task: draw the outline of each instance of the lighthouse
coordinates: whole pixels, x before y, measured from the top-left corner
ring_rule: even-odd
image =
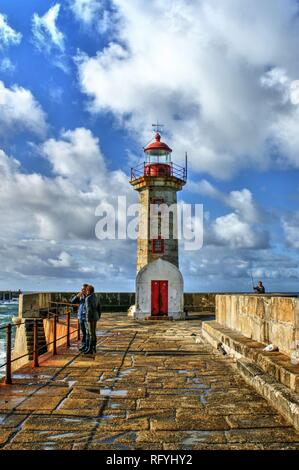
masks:
[[[173,162],[172,157],[172,149],[161,140],[161,135],[157,125],[154,140],[144,148],[144,161],[136,167],[131,169],[131,177],[130,184],[139,194],[139,205],[140,203],[137,246],[137,268],[136,285],[135,318],[140,319],[157,320],[168,319],[179,320],[184,318],[184,298],[183,277],[179,269],[179,255],[177,222],[177,192],[181,190],[186,183],[187,177],[187,156],[185,168]]]

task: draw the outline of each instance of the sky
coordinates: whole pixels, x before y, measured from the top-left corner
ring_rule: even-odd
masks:
[[[173,150],[173,161],[183,165],[186,150],[188,154],[188,182],[179,195],[179,203],[204,204],[203,248],[190,252],[180,245],[180,268],[184,276],[185,292],[251,291],[251,272],[255,281],[262,279],[268,291],[299,292],[299,61],[298,57],[299,25],[299,2],[295,0],[132,0],[0,0],[0,289],[45,290],[77,290],[83,281],[93,283],[97,291],[134,291],[136,270],[136,242],[132,240],[98,240],[95,235],[96,208],[100,203],[116,205],[118,196],[126,196],[128,203],[137,202],[137,195],[129,184],[131,166],[143,162],[143,147],[153,138],[152,123],[159,121],[164,125],[162,136]]]

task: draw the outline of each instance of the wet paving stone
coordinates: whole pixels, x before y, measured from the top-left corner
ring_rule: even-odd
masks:
[[[57,356],[43,360],[39,369],[32,369],[30,363],[13,375],[13,386],[0,386],[0,448],[6,450],[84,450],[88,449],[135,450],[139,449],[156,450],[220,450],[299,449],[299,435],[266,401],[247,385],[234,367],[232,359],[221,355],[207,344],[201,335],[201,322],[197,320],[155,323],[130,321],[125,315],[103,314],[97,330],[98,340],[97,354],[92,356],[79,355],[74,343],[68,351],[65,347],[59,349]]]

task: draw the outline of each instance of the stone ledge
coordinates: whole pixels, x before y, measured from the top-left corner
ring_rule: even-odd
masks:
[[[299,430],[299,395],[289,389],[284,385],[278,382],[254,364],[254,362],[248,359],[239,359],[237,362],[237,367],[244,379],[251,385],[279,412],[285,417],[285,419],[291,423],[298,432]]]
[[[287,364],[287,369],[282,366],[281,362],[286,361],[290,362],[289,357],[280,353],[267,353],[263,351],[265,345],[249,339],[221,325],[215,321],[203,323],[202,329],[204,338],[216,348],[220,342],[228,354],[232,354],[236,359],[237,368],[247,383],[254,387],[257,391],[261,395],[299,431],[299,396],[297,392],[299,387],[299,366],[294,366]],[[296,392],[287,387],[284,381],[296,386]],[[276,376],[277,374],[280,380],[278,381]],[[289,379],[291,375],[293,380]],[[270,354],[275,356],[269,357]]]
[[[246,337],[239,333],[222,325],[215,321],[203,322],[202,330],[205,337],[208,335],[208,340],[215,348],[221,342],[228,353],[239,359],[244,357],[251,360],[265,372],[282,384],[289,388],[295,392],[299,393],[299,365],[295,366],[291,364],[290,359],[287,355],[279,352],[267,352],[263,350],[266,345]]]

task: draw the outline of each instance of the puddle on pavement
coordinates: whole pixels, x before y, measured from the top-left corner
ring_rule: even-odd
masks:
[[[108,331],[107,330],[103,330],[101,331],[97,331],[97,332],[96,336],[99,337],[106,336]]]
[[[189,378],[191,379],[187,379],[186,383],[190,389],[201,389],[206,390],[211,388],[206,384],[202,383],[200,379],[196,378]]]
[[[129,369],[125,369],[121,371],[120,372],[118,378],[122,378],[127,376],[132,373],[132,372],[136,370],[135,368],[131,368]]]
[[[110,405],[112,409],[118,409],[120,407],[120,403],[113,403]]]
[[[53,377],[50,375],[45,375],[36,373],[30,374],[22,374],[14,373],[14,379],[32,379],[33,377],[37,377],[39,379],[49,379]]]
[[[67,437],[72,437],[76,434],[72,432],[67,432],[69,433],[64,433],[53,435],[52,434],[51,439],[59,439]]]
[[[133,442],[137,441],[136,440],[136,433],[131,431],[124,431],[126,432],[122,432],[110,438],[106,439],[103,440],[102,443],[109,444],[114,444],[116,440],[125,435],[129,434],[130,440]],[[123,444],[117,443],[117,445],[119,448],[119,449],[123,448],[124,450],[129,448]]]
[[[121,397],[126,397],[128,393],[128,391],[126,390],[118,390],[106,389],[102,389],[101,388],[100,393],[102,396]]]
[[[106,379],[104,378],[100,378],[97,382],[97,383],[106,382],[111,382],[115,381],[115,378],[110,378]]]
[[[208,396],[211,390],[211,388],[210,387],[206,387],[202,389],[204,394],[200,395],[199,399],[201,404],[205,405],[207,401],[206,399]]]
[[[66,422],[70,422],[81,423],[81,420],[80,419],[72,418],[61,418],[62,420]]]
[[[104,415],[99,418],[101,419],[108,420],[116,418],[119,418],[119,415],[112,414],[110,415]]]
[[[198,443],[202,443],[207,442],[207,440],[212,433],[213,432],[207,431],[191,431],[186,433],[186,437],[183,440],[181,445],[191,446]]]
[[[78,381],[69,381],[67,382],[69,387],[69,388],[73,387],[77,382]]]

